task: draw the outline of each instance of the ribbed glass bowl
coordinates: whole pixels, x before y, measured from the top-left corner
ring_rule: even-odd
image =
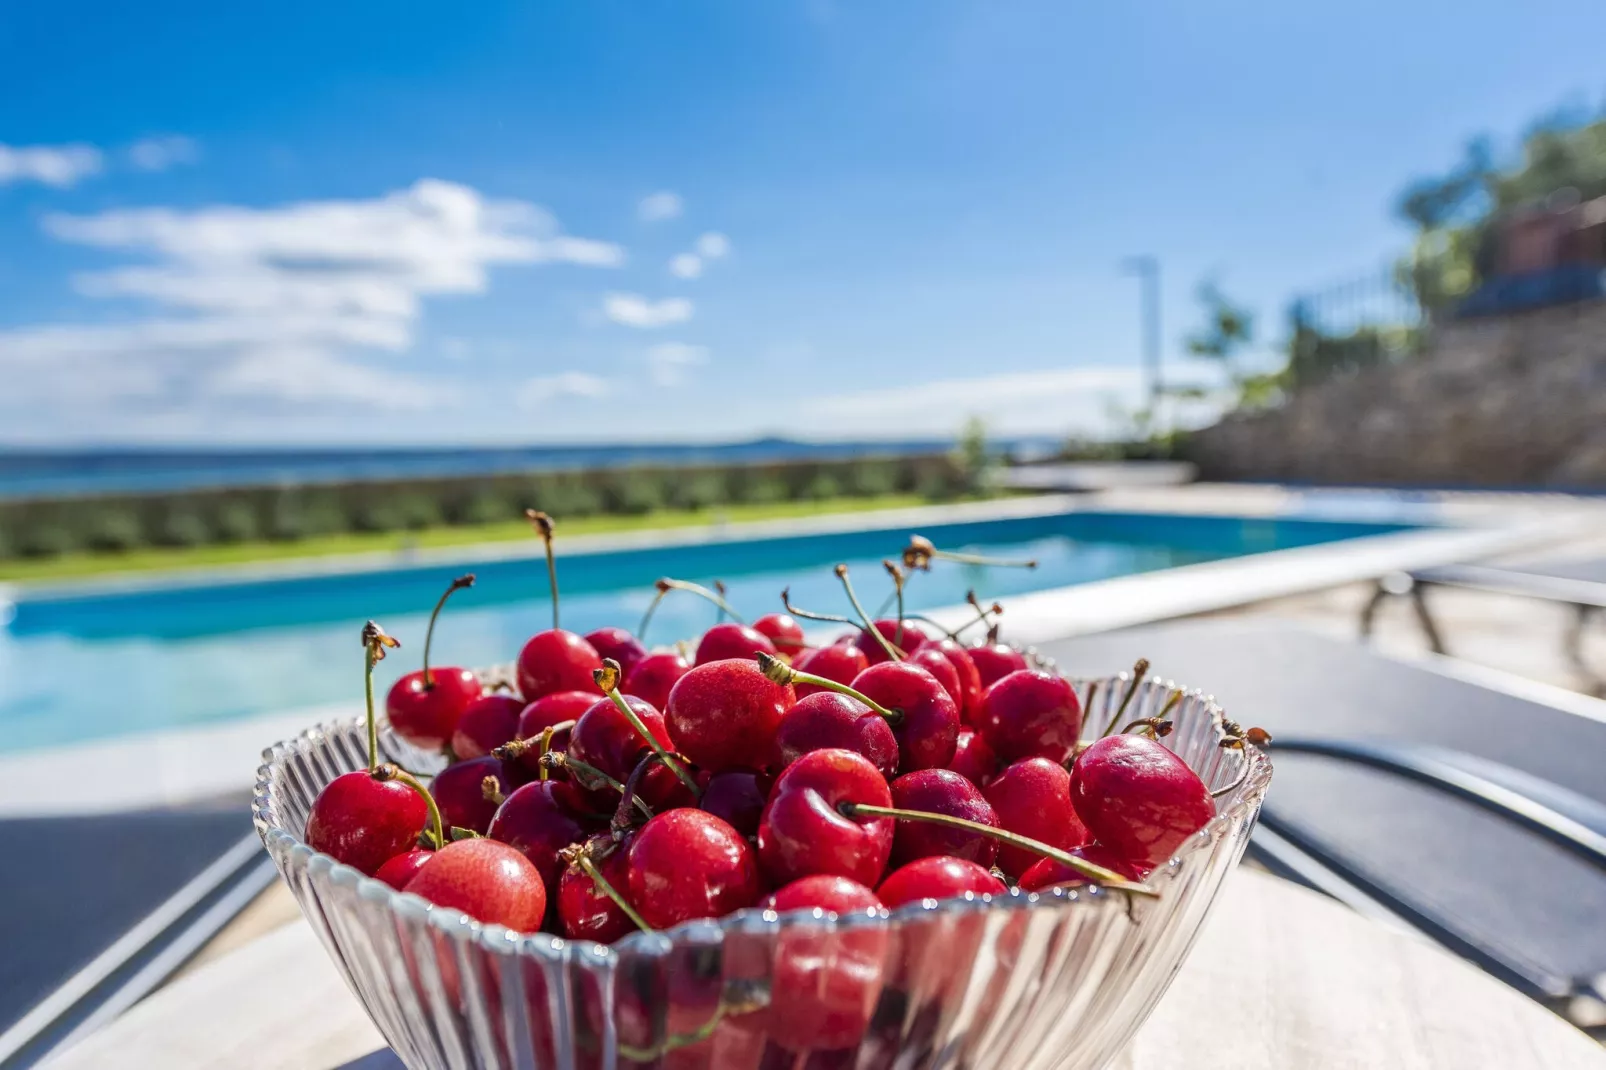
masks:
[[[357,720],[317,727],[264,753],[253,805],[256,828],[304,913],[387,1042],[411,1070],[525,1067],[606,1070],[617,1067],[672,1067],[678,1070],[771,1070],[966,1067],[982,1070],[1094,1070],[1108,1062],[1133,1035],[1181,966],[1221,885],[1245,848],[1270,778],[1271,762],[1259,749],[1222,749],[1222,710],[1193,691],[1169,715],[1177,727],[1164,741],[1214,789],[1237,785],[1218,801],[1218,815],[1148,880],[1160,898],[1145,901],[1093,888],[910,904],[890,913],[833,919],[802,911],[782,916],[756,909],[655,934],[638,933],[610,946],[491,927],[391,888],[305,846],[302,831],[316,795],[334,776],[366,766],[365,731]],[[815,994],[798,991],[796,965],[811,959],[833,996],[859,1000],[869,1024],[855,1045],[826,1050],[805,1047],[830,1038]],[[1076,681],[1083,701],[1097,683],[1085,720],[1093,732],[1109,721],[1126,677]],[[1141,685],[1124,721],[1158,714],[1174,686],[1151,678]],[[385,731],[380,738],[386,757],[418,770],[440,765]]]

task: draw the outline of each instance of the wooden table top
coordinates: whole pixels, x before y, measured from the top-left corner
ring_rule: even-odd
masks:
[[[1242,870],[1230,877],[1193,953],[1151,1018],[1110,1070],[1324,1070],[1606,1070],[1606,1052],[1565,1022],[1431,944],[1374,924],[1313,893],[1255,872]],[[385,1046],[307,925],[297,922],[272,933],[178,980],[49,1065],[55,1070],[98,1070],[110,1066],[186,1070],[228,1066],[233,1070],[397,1070],[401,1065]]]

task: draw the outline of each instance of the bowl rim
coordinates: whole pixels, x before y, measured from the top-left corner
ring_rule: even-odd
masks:
[[[780,913],[764,907],[749,907],[715,919],[693,919],[662,930],[632,933],[609,945],[544,933],[526,933],[479,921],[454,908],[438,906],[413,893],[406,893],[308,846],[302,837],[283,826],[270,795],[274,774],[292,757],[303,754],[332,736],[365,729],[365,717],[347,717],[320,723],[263,750],[252,801],[253,822],[266,848],[283,871],[293,858],[337,887],[349,889],[364,901],[382,904],[396,915],[470,942],[492,952],[558,960],[577,954],[613,966],[623,954],[636,955],[666,949],[689,938],[721,943],[726,937],[804,928],[834,933],[883,928],[912,920],[957,917],[1000,909],[1123,909],[1137,922],[1155,906],[1120,891],[1089,885],[1024,892],[1012,886],[1003,895],[967,893],[960,897],[921,900],[842,916],[811,907]],[[1230,793],[1217,800],[1216,814],[1145,880],[1149,885],[1173,883],[1193,857],[1259,809],[1273,772],[1270,756],[1264,748],[1246,744],[1240,751],[1248,767]],[[1219,740],[1227,738],[1225,711],[1212,695],[1148,675],[1139,683],[1164,692],[1183,691],[1182,705],[1201,706]],[[1081,693],[1093,680],[1131,682],[1130,671],[1108,677],[1065,676]],[[1026,650],[1045,670],[1058,672],[1051,660]],[[382,714],[379,719],[382,734],[388,727]]]

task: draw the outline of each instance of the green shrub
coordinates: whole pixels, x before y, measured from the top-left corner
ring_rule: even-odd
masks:
[[[605,497],[592,478],[587,476],[564,476],[545,480],[536,488],[531,498],[533,507],[543,510],[557,518],[586,516],[605,511]]]
[[[815,500],[823,500],[838,497],[841,492],[840,485],[835,477],[827,471],[821,471],[813,477],[805,489],[804,496]]]
[[[43,521],[28,526],[16,537],[15,550],[19,556],[36,558],[57,556],[75,549],[77,544],[72,532],[62,523],[50,521]]]
[[[212,540],[212,531],[200,515],[191,508],[181,507],[173,510],[163,519],[155,533],[154,541],[159,545],[177,547],[188,547],[202,545]]]
[[[704,509],[726,502],[728,493],[726,481],[719,472],[699,472],[678,477],[670,475],[669,499],[671,504],[678,508],[690,510]]]
[[[398,527],[412,531],[419,531],[441,524],[441,504],[438,498],[424,491],[416,491],[397,495],[392,501],[399,521]]]
[[[478,490],[469,498],[462,514],[460,522],[470,524],[485,524],[515,518],[519,513],[502,494],[489,486]]]
[[[138,516],[133,510],[121,508],[107,508],[95,512],[89,522],[87,531],[83,532],[82,543],[90,549],[100,552],[122,552],[141,546],[144,541],[144,533]]]
[[[867,497],[886,495],[895,492],[897,484],[897,474],[894,465],[881,461],[860,461],[849,464],[844,474],[848,493],[858,496]]]
[[[246,500],[225,501],[217,511],[213,531],[219,542],[234,543],[251,541],[261,536],[261,525],[257,510]]]
[[[608,487],[607,501],[612,511],[627,515],[641,515],[663,507],[666,497],[664,481],[659,473],[642,470],[623,470],[617,474]]]

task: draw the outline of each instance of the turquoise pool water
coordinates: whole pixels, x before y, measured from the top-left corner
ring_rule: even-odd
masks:
[[[429,608],[451,577],[472,569],[479,583],[454,597],[436,634],[436,664],[483,665],[512,659],[527,636],[551,623],[544,564],[535,559],[418,565],[324,576],[19,598],[0,637],[0,751],[16,751],[240,718],[305,706],[361,700],[360,625],[371,616],[405,644],[380,666],[381,687],[417,664]],[[1299,519],[1262,520],[1079,512],[1058,515],[922,526],[919,531],[943,547],[1040,560],[1036,571],[940,564],[910,583],[907,604],[916,610],[960,602],[971,587],[986,599],[1197,562],[1400,530],[1403,524]],[[727,583],[731,603],[748,618],[779,608],[779,591],[789,585],[796,605],[832,612],[847,610],[830,565],[847,561],[865,602],[874,609],[891,587],[879,562],[898,555],[912,531],[906,527],[881,527],[851,532],[560,556],[563,626],[582,633],[607,623],[636,627],[660,576]],[[713,607],[690,596],[671,596],[653,619],[649,642],[666,643],[695,634],[713,621]]]

